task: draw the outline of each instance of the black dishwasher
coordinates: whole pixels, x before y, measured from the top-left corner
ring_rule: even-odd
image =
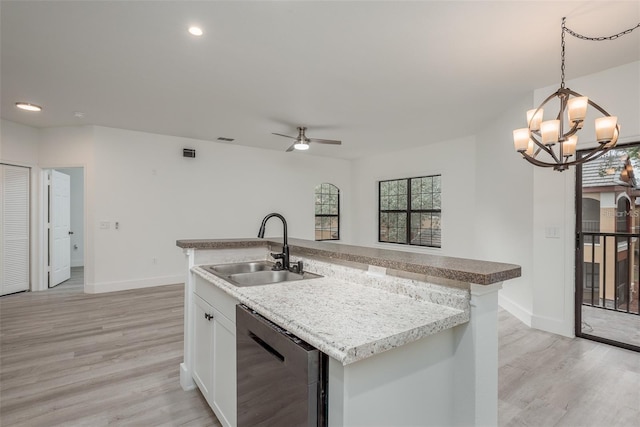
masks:
[[[237,427],[273,426],[302,427],[325,427],[327,422],[326,386],[327,382],[327,356],[318,350],[247,307],[243,305],[236,305],[237,384]]]

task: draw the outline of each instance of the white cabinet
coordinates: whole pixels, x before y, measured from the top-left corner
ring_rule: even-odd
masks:
[[[211,284],[198,277],[196,281],[196,293],[193,299],[194,321],[193,378],[223,426],[236,426],[236,353],[235,310],[236,300]]]
[[[214,313],[213,307],[197,295],[194,295],[194,334],[195,338],[193,358],[193,378],[196,383],[207,400],[211,404],[210,398],[211,394],[213,379],[213,365],[212,361],[213,357],[214,330],[212,320]]]

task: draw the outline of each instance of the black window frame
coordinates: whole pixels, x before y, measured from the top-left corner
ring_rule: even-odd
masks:
[[[384,243],[399,244],[413,246],[436,248],[442,248],[442,230],[441,226],[442,214],[442,174],[434,174],[405,178],[382,180],[378,181],[378,243]],[[440,201],[438,208],[416,209],[412,209],[412,180],[428,178],[432,178],[439,178],[440,184],[438,192],[432,191],[431,195],[437,194]],[[432,214],[431,220],[434,220],[433,214],[437,214],[439,225],[437,239],[433,232],[435,228],[431,228],[431,244],[421,244],[422,238],[421,233],[417,244],[412,242],[412,214]],[[406,184],[406,209],[382,209],[382,199],[383,195],[382,188],[383,183],[394,182],[402,182],[403,180]],[[406,214],[406,234],[403,241],[383,240],[383,223],[382,216],[389,213],[402,214]]]
[[[340,189],[336,185],[326,182],[324,182],[316,186],[314,190],[315,203],[314,206],[314,237],[315,241],[331,241],[340,240],[340,197]],[[336,214],[324,213],[316,213],[318,205],[317,199],[318,195],[318,188],[322,188],[323,185],[329,185],[333,187],[337,192]],[[317,220],[320,218],[336,218],[337,226],[335,236],[329,238],[323,239],[322,238],[318,239],[316,234],[318,231],[317,224]],[[320,194],[325,194],[321,192]]]

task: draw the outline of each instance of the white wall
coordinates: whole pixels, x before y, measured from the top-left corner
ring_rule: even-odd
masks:
[[[70,201],[70,226],[73,233],[70,237],[71,252],[70,261],[71,267],[77,267],[84,266],[84,172],[83,168],[58,168],[57,171],[64,173],[70,176],[70,192],[71,196]]]
[[[11,164],[29,166],[33,166],[37,165],[38,151],[38,146],[40,135],[38,129],[16,123],[2,119],[0,119],[0,161]]]
[[[118,289],[178,282],[183,281],[184,255],[175,245],[177,239],[203,238],[255,237],[263,216],[275,210],[287,218],[290,237],[314,239],[314,188],[319,183],[330,182],[338,186],[346,195],[351,194],[349,162],[297,153],[288,153],[102,127],[94,127],[93,134],[95,165],[95,183],[86,190],[94,194],[93,208],[95,215],[86,227],[93,232],[95,275],[89,289],[96,292]],[[342,236],[348,241],[350,230],[350,200],[346,196],[343,200]],[[281,224],[275,221],[269,224],[266,236],[282,236]],[[182,148],[196,148],[196,158],[183,158]],[[100,222],[109,222],[109,229],[99,229]],[[117,221],[120,229],[114,229]]]
[[[455,140],[434,143],[417,148],[368,157],[353,161],[353,208],[352,212],[354,232],[352,243],[365,246],[377,246],[392,249],[423,252],[458,257],[472,257],[474,253],[473,207],[475,200],[475,161],[476,153],[474,136]],[[378,221],[377,182],[381,180],[429,175],[442,174],[442,248],[438,249],[413,246],[378,243],[377,225]]]
[[[528,95],[512,106],[477,135],[476,174],[475,178],[476,186],[474,215],[475,223],[475,241],[476,245],[474,258],[484,260],[510,263],[522,266],[522,277],[505,282],[499,293],[500,305],[505,308],[525,323],[530,326],[533,307],[533,214],[534,210],[532,193],[534,168],[514,151],[511,136],[514,128],[523,126],[526,121],[525,111],[531,107],[532,95]]]

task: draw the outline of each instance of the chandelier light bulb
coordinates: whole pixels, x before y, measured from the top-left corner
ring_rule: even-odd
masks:
[[[617,116],[604,116],[606,117],[601,117],[595,120],[596,139],[600,143],[607,143],[613,140],[616,132],[617,120]]]
[[[532,109],[527,111],[527,122],[531,131],[537,131],[540,129],[540,125],[542,121],[544,111],[541,107],[540,109]]]
[[[575,155],[576,153],[576,149],[577,145],[578,137],[577,135],[573,135],[563,142],[563,155],[566,157],[570,157]]]
[[[542,137],[542,143],[547,146],[551,146],[558,142],[559,137],[560,125],[560,120],[548,120],[541,123],[540,128],[541,133]]]
[[[584,96],[571,98],[567,101],[568,115],[568,119],[570,123],[574,123],[582,121],[585,119],[588,105],[588,97]]]
[[[533,156],[534,154],[534,150],[535,146],[534,142],[530,139],[529,139],[526,151],[525,150],[525,154],[529,156]]]
[[[521,128],[513,131],[514,144],[516,151],[521,152],[526,151],[529,146],[530,138],[530,133],[529,128]]]

